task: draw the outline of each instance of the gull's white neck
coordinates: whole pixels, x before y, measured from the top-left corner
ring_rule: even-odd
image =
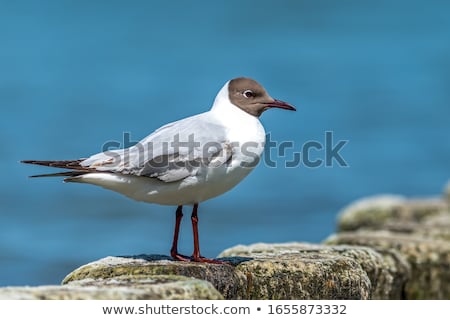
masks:
[[[211,112],[219,116],[224,123],[235,124],[244,122],[259,123],[259,119],[243,110],[230,102],[228,88],[229,80],[222,88],[217,95],[211,108]]]
[[[229,136],[232,141],[239,141],[243,142],[250,141],[259,143],[264,146],[265,136],[265,131],[258,117],[252,115],[246,112],[237,106],[231,103],[229,98],[228,87],[229,82],[227,82],[217,95],[210,112],[222,124],[229,129]]]

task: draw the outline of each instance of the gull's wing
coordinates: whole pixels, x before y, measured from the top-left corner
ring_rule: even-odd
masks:
[[[106,151],[92,156],[79,163],[84,168],[97,171],[104,171],[141,176],[152,177],[167,182],[177,181],[196,174],[201,167],[208,166],[219,166],[229,161],[232,156],[232,145],[226,138],[226,129],[209,112],[201,114],[174,122],[161,127],[132,147],[125,149]]]

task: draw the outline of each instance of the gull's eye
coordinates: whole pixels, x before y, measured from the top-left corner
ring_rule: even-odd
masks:
[[[253,91],[249,90],[245,90],[243,93],[244,97],[249,98],[255,97],[254,96],[254,95]]]

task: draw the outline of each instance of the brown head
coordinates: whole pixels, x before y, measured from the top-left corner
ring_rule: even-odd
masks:
[[[289,110],[296,111],[295,107],[285,102],[279,100],[273,99],[259,83],[252,79],[240,77],[242,78],[235,78],[229,82],[228,87],[229,98],[232,103],[249,114],[258,117],[266,110],[272,108],[279,108]]]

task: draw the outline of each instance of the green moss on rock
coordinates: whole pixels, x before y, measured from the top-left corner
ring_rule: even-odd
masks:
[[[440,214],[443,212],[448,212],[449,206],[444,200],[439,198],[421,199],[407,199],[397,196],[382,195],[366,198],[356,201],[345,208],[339,213],[338,224],[339,231],[354,231],[359,229],[378,230],[388,230],[407,233],[413,232],[422,222],[429,218]]]
[[[416,234],[408,235],[395,233],[384,231],[362,231],[360,232],[351,232],[338,234],[329,239],[326,243],[335,244],[344,244],[368,246],[378,251],[382,254],[388,251],[396,250],[404,259],[409,264],[411,271],[411,275],[405,284],[404,291],[404,298],[409,299],[450,299],[450,242],[420,237]]]
[[[121,276],[137,277],[148,276],[152,277],[158,275],[175,276],[183,276],[205,280],[209,282],[226,297],[229,298],[237,295],[237,291],[242,290],[245,280],[245,276],[234,272],[234,267],[227,264],[211,264],[188,262],[180,262],[164,259],[159,256],[145,255],[140,256],[120,257],[107,257],[80,267],[65,277],[62,283],[67,284],[77,280],[90,279],[106,279]]]
[[[150,257],[127,258],[109,257],[86,265],[79,268],[66,277],[63,283],[70,284],[86,279],[90,281],[104,281],[109,278],[114,279],[118,277],[153,277],[157,275],[166,275],[171,278],[182,275],[209,281],[226,299],[370,299],[372,292],[371,282],[367,273],[353,257],[342,255],[337,251],[333,253],[329,249],[317,250],[307,249],[303,244],[303,252],[287,244],[284,249],[274,248],[272,253],[255,254],[246,258],[241,255],[228,256],[228,260],[237,262],[237,266],[178,262],[165,260],[155,260]],[[375,254],[373,259],[382,263],[382,259]],[[365,252],[371,249],[360,249]],[[368,261],[370,255],[366,253]]]
[[[450,179],[444,189],[444,198],[447,202],[448,203],[450,204]]]
[[[358,264],[358,269],[362,269],[366,274],[370,281],[370,292],[368,296],[372,299],[400,299],[403,294],[403,286],[409,274],[409,267],[407,263],[394,253],[385,256],[368,247],[352,246],[328,246],[304,243],[294,243],[269,244],[261,243],[245,246],[240,245],[231,248],[224,251],[220,256],[231,256],[235,255],[246,256],[276,261],[283,257],[290,257],[294,260],[299,260],[304,262],[308,262],[310,267],[314,266],[316,274],[311,277],[316,283],[313,287],[321,287],[324,282],[330,284],[335,282],[325,278],[326,275],[320,275],[320,269],[323,265],[323,261],[333,261],[336,263],[344,259],[351,259]],[[259,263],[252,267],[259,272]],[[335,297],[335,295],[327,292],[325,295]],[[241,269],[249,263],[244,264],[237,267]],[[335,269],[333,276],[340,275]],[[327,291],[321,290],[322,293]],[[315,295],[311,294],[310,298]],[[350,294],[348,292],[343,295]]]
[[[129,300],[142,299],[161,299],[165,300],[169,299],[173,300],[186,299],[223,299],[222,295],[212,286],[209,282],[180,276],[155,276],[151,277],[129,276],[120,276],[107,279],[86,279],[78,281],[72,281],[69,285],[59,286],[15,287],[0,288],[0,299],[28,299],[51,300],[78,299],[82,300],[91,299],[101,300],[106,299],[118,300],[125,299]]]

